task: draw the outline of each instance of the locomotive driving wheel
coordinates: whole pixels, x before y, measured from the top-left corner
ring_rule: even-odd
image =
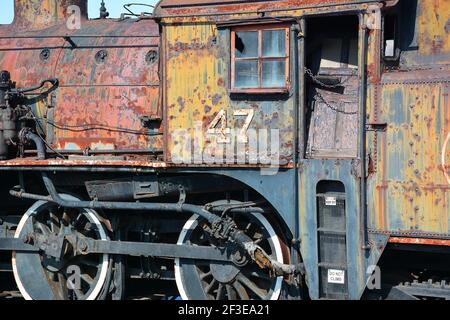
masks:
[[[246,254],[234,246],[229,252],[234,252],[228,263],[185,259],[175,259],[175,277],[180,296],[185,300],[277,300],[280,296],[282,288],[283,277],[273,277],[269,270],[261,268]],[[286,262],[284,258],[286,252],[286,246],[280,239],[269,221],[261,213],[247,213],[243,214],[235,214],[233,218],[238,228],[243,231],[258,245],[262,248],[274,259],[281,263]],[[208,227],[203,219],[195,215],[184,225],[177,244],[197,246],[220,246],[210,235]],[[232,247],[233,244],[226,244]]]
[[[78,236],[87,237],[96,240],[108,240],[107,233],[95,211],[87,209],[69,209],[61,208],[56,204],[43,201],[38,201],[25,214],[17,227],[15,238],[25,239],[29,242],[39,247],[40,253],[29,253],[13,252],[12,259],[14,278],[23,297],[28,300],[96,300],[102,295],[105,284],[110,276],[109,268],[110,260],[107,254],[93,254],[84,256],[74,254],[75,249],[67,239],[74,239]],[[61,195],[64,199],[73,201],[78,199],[69,195]]]

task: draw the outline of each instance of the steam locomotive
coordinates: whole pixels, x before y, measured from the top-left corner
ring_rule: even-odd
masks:
[[[0,26],[0,219],[0,292],[10,292],[29,300],[114,300],[137,297],[225,300],[332,299],[450,299],[450,133],[449,78],[450,47],[449,2],[437,0],[275,0],[265,1],[207,0],[161,0],[152,13],[136,13],[130,9],[118,19],[109,19],[103,2],[99,18],[88,19],[86,0],[43,1],[16,0],[14,23]]]

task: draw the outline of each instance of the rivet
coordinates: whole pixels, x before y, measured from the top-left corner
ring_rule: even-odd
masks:
[[[97,63],[104,63],[106,60],[108,56],[108,52],[105,50],[101,50],[97,52],[95,56],[95,59]]]
[[[45,49],[43,49],[40,53],[40,57],[41,61],[46,61],[50,58],[51,54],[50,50],[47,48]]]
[[[150,64],[152,64],[156,62],[158,57],[158,53],[154,50],[148,51],[145,57],[145,61]]]

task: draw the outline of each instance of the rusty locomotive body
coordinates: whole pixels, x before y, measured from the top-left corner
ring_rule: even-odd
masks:
[[[103,6],[100,19],[88,19],[86,0],[47,1],[15,0],[15,22],[0,26],[0,193],[0,267],[1,291],[18,289],[25,299],[120,299],[137,295],[191,299],[381,299],[450,298],[450,108],[449,104],[450,4],[443,0],[329,0],[212,1],[196,0],[161,0],[152,14],[126,15],[119,19],[108,19]]]

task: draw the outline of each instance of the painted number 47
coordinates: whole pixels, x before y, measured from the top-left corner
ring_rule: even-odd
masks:
[[[213,120],[208,127],[207,132],[208,135],[213,135],[217,136],[217,143],[227,144],[231,143],[231,129],[227,127],[227,115],[226,110],[222,109],[216,116]],[[236,110],[233,114],[234,117],[240,117],[245,116],[246,118],[245,122],[243,126],[240,130],[237,136],[238,143],[248,143],[248,139],[247,132],[252,121],[254,116],[254,110],[250,109],[239,109],[241,110]]]

